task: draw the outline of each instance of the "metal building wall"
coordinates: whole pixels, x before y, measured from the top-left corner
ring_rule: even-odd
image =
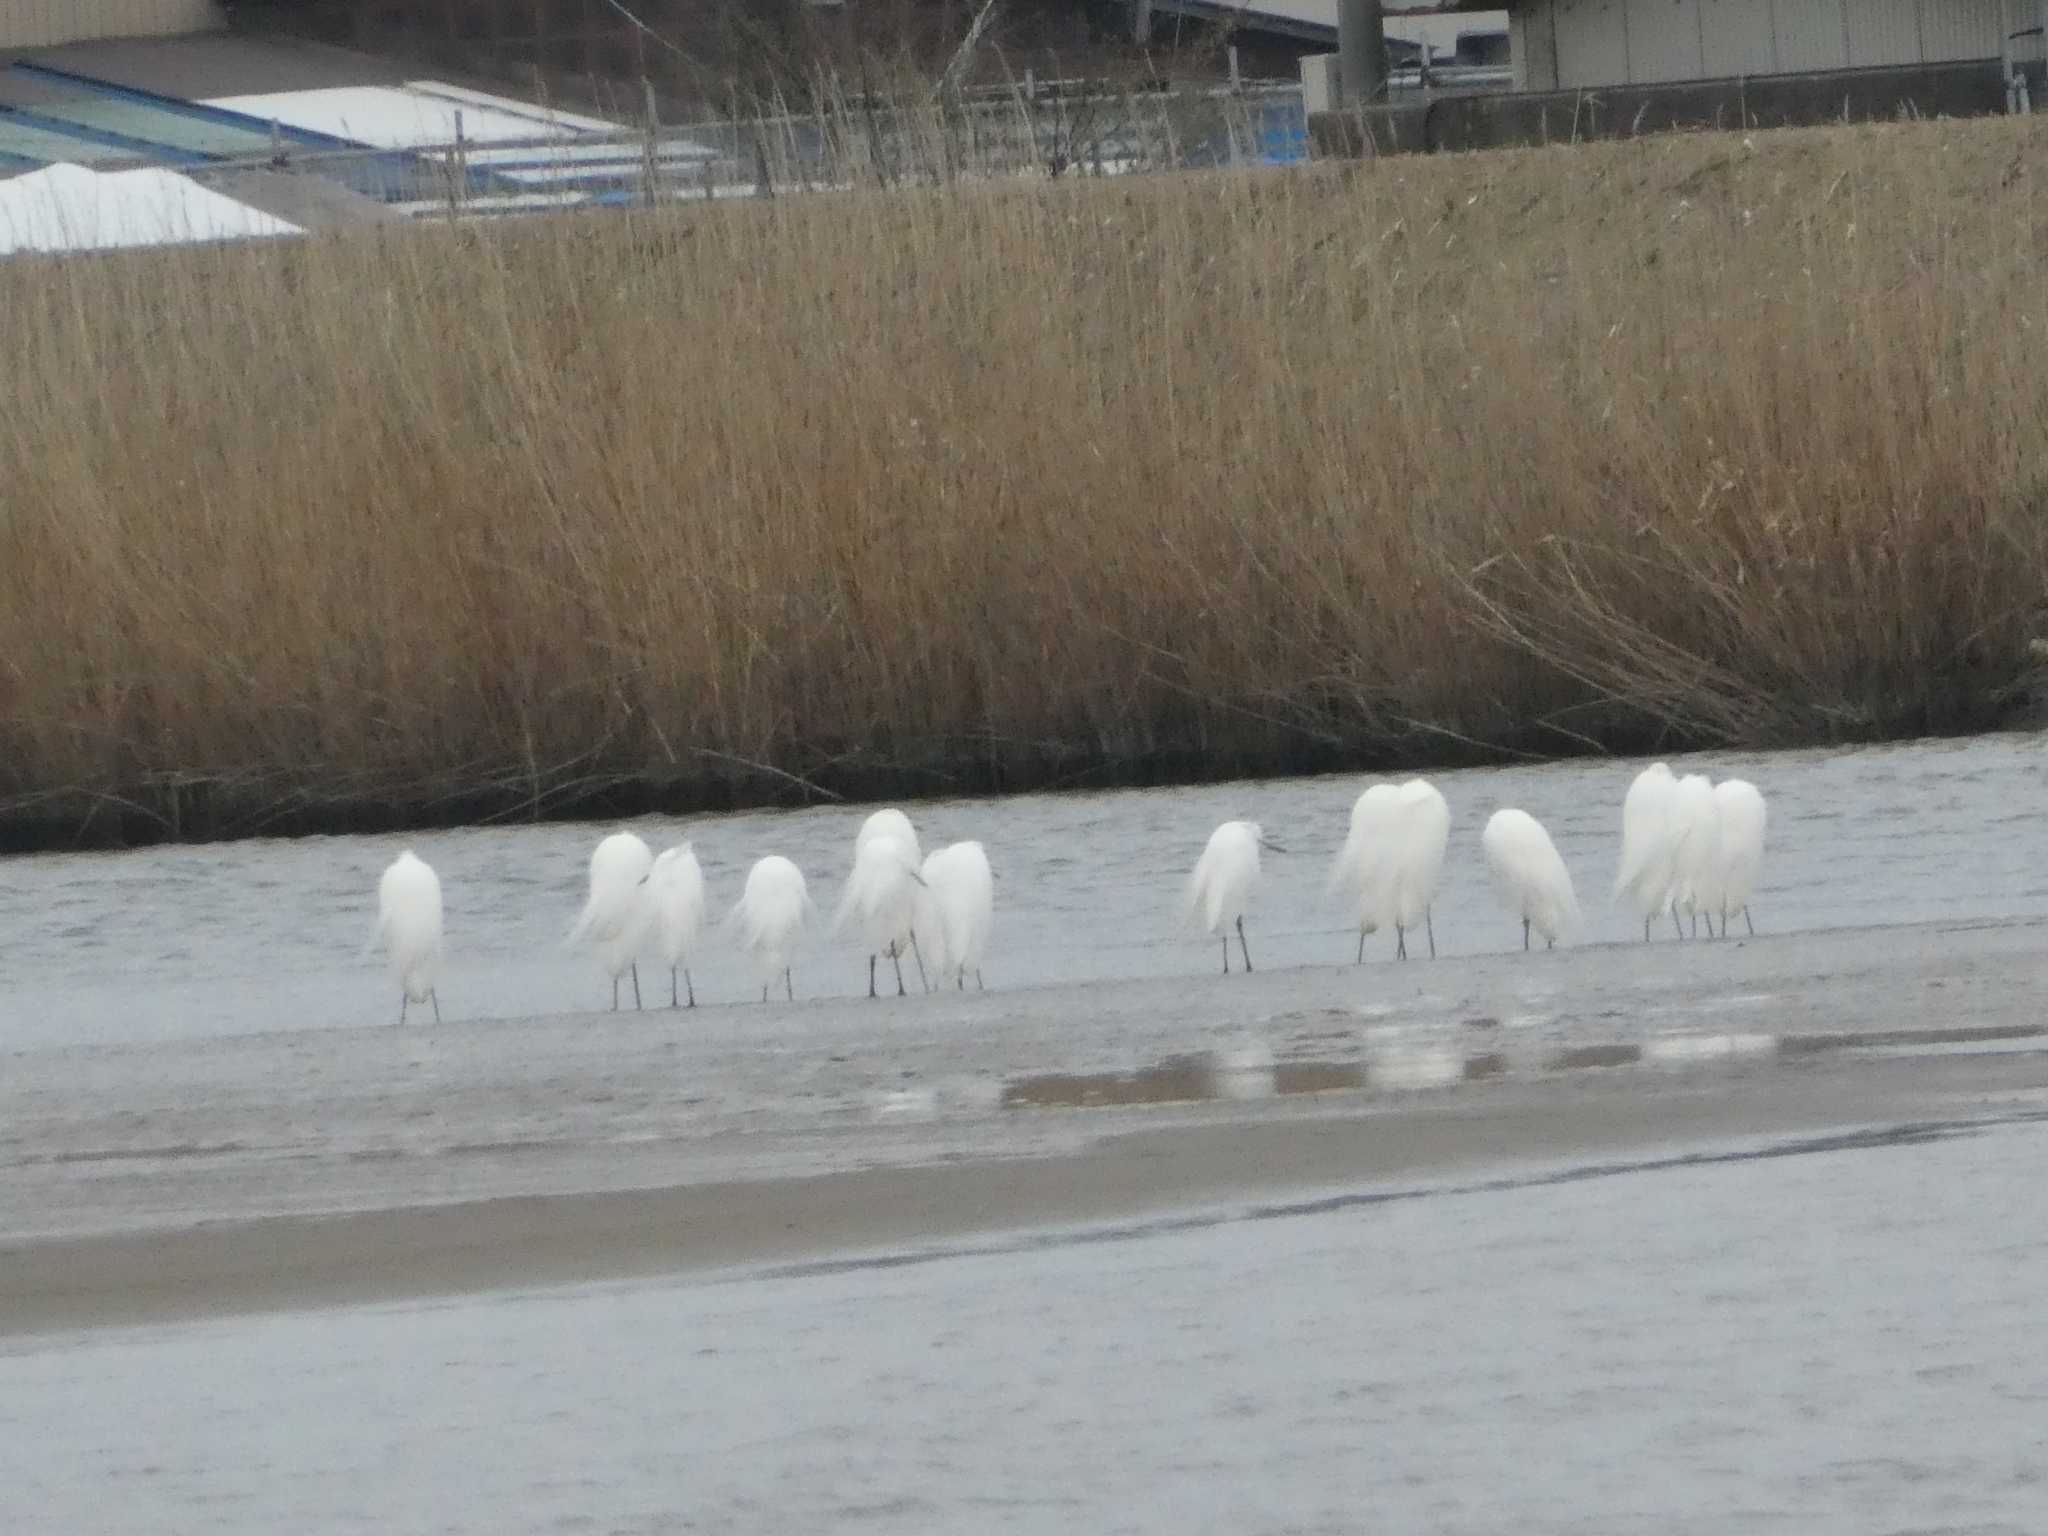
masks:
[[[1940,62],[1998,57],[2006,32],[2035,24],[2037,0],[1532,0],[1512,13],[1519,83],[1526,73],[1526,89],[1559,89]],[[2041,57],[2042,44],[2029,38],[2016,46],[2021,57]],[[1541,39],[1548,47],[1530,46],[1524,70],[1525,38]]]
[[[1546,0],[1555,11],[1554,30],[1559,86],[1566,89],[1578,84],[1611,83],[1627,80],[1628,63],[1627,0]]]
[[[1772,22],[1775,0],[1701,0],[1702,78],[1716,78],[1773,73],[1777,71]]]
[[[99,38],[171,35],[211,30],[224,26],[224,16],[213,0],[0,0],[0,47],[32,47]]]

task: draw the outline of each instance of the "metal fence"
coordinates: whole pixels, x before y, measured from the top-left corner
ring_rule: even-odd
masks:
[[[515,213],[576,206],[638,206],[682,200],[953,183],[981,179],[1112,175],[1234,164],[1282,164],[1307,158],[1301,91],[1291,83],[1249,83],[1235,90],[1089,89],[1084,82],[1049,81],[977,96],[955,95],[915,102],[845,96],[821,111],[647,125],[635,130],[482,142],[459,135],[453,142],[398,150],[306,148],[278,139],[270,153],[179,167],[194,179],[223,186],[255,169],[323,179],[409,217]]]

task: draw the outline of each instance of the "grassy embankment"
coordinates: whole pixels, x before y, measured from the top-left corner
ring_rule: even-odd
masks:
[[[650,805],[714,805],[820,789],[897,794],[1701,744],[1755,747],[1975,728],[2001,720],[2026,685],[2048,588],[2048,138],[2029,120],[1702,138],[1268,172],[803,197],[471,229],[417,228],[275,245],[0,265],[0,817],[14,837],[189,834]]]

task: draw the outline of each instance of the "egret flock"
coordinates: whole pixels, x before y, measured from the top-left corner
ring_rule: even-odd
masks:
[[[1766,822],[1765,797],[1747,780],[1675,775],[1660,761],[1638,773],[1623,800],[1621,853],[1612,893],[1642,920],[1647,941],[1659,915],[1669,913],[1676,935],[1724,936],[1738,911],[1753,935],[1749,904],[1761,870]],[[832,934],[857,933],[868,958],[869,997],[877,996],[880,961],[889,960],[899,996],[908,994],[902,963],[907,953],[925,990],[977,981],[992,929],[995,881],[982,843],[962,840],[923,854],[914,826],[902,811],[888,807],[868,815],[856,836],[851,867],[829,926]],[[639,835],[621,830],[603,838],[590,855],[586,899],[566,942],[590,949],[612,982],[612,1008],[620,1005],[620,981],[630,975],[636,1009],[642,1005],[637,961],[651,954],[671,969],[671,1007],[697,1006],[688,965],[707,935],[704,871],[687,839],[656,856]],[[1397,959],[1407,959],[1409,932],[1420,927],[1434,958],[1433,907],[1448,851],[1451,811],[1437,788],[1420,778],[1366,787],[1353,804],[1347,836],[1330,865],[1324,891],[1358,927],[1357,962],[1363,962],[1366,936],[1392,929]],[[1540,935],[1548,948],[1573,936],[1582,914],[1569,870],[1541,822],[1523,810],[1503,807],[1486,821],[1480,844],[1501,900],[1521,926],[1524,950]],[[764,1003],[777,980],[792,1001],[794,949],[816,910],[803,872],[787,857],[772,853],[755,861],[720,931],[748,957]],[[400,1023],[412,1005],[429,1002],[440,1020],[435,982],[443,951],[442,892],[436,872],[408,848],[382,873],[376,932],[402,990]],[[1261,875],[1261,851],[1285,854],[1254,820],[1230,820],[1214,829],[1186,882],[1183,914],[1222,945],[1222,972],[1229,973],[1233,929],[1245,972],[1253,968],[1244,922]]]

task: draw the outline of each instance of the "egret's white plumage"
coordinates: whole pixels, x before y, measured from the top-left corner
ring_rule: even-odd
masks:
[[[1705,774],[1689,774],[1678,780],[1673,803],[1673,896],[1677,907],[1690,916],[1695,936],[1700,911],[1712,912],[1716,900],[1712,890],[1719,861],[1719,811],[1711,780]],[[1713,930],[1709,915],[1709,934]]]
[[[976,975],[978,989],[982,986],[980,966],[992,929],[993,875],[984,848],[979,841],[961,841],[939,848],[926,857],[922,866],[923,888],[919,893],[923,909],[917,925],[934,952],[933,973],[938,982],[952,974],[958,988],[964,989],[964,977],[970,970]]]
[[[407,848],[384,871],[379,882],[379,914],[376,932],[402,989],[401,1024],[405,1022],[409,1002],[431,1000],[437,1024],[440,1020],[435,982],[443,951],[443,905],[440,881],[434,869]]]
[[[1419,921],[1426,925],[1431,957],[1435,957],[1432,904],[1440,882],[1447,849],[1451,815],[1443,795],[1428,781],[1417,778],[1405,782],[1398,790],[1399,817],[1386,893],[1388,918],[1397,930],[1397,957],[1406,959],[1405,932]]]
[[[662,852],[654,861],[648,874],[648,892],[652,907],[652,927],[658,953],[671,969],[672,1007],[678,1006],[676,975],[680,968],[690,1007],[695,1007],[693,983],[689,977],[687,962],[694,951],[705,911],[705,882],[692,842],[686,840]]]
[[[769,983],[778,973],[784,978],[786,994],[793,1001],[791,964],[798,939],[812,905],[804,876],[793,862],[780,855],[765,855],[750,868],[741,896],[729,918],[743,948],[748,952],[762,987],[762,1001],[767,1001]]]
[[[1357,959],[1362,962],[1365,937],[1379,929],[1385,919],[1384,875],[1399,813],[1400,788],[1388,781],[1370,785],[1354,800],[1346,841],[1333,860],[1326,884],[1326,894],[1340,894],[1353,913],[1359,932]]]
[[[1626,899],[1644,925],[1645,940],[1649,938],[1653,916],[1671,906],[1675,879],[1677,781],[1666,764],[1657,761],[1636,775],[1624,799],[1622,845],[1614,888],[1616,899]],[[1679,925],[1673,911],[1674,930]]]
[[[1483,831],[1482,843],[1487,860],[1504,902],[1522,921],[1525,950],[1529,947],[1531,927],[1553,945],[1576,930],[1580,914],[1570,874],[1544,827],[1533,817],[1517,808],[1496,810]]]
[[[613,1008],[618,1008],[618,978],[631,968],[637,1009],[641,1005],[636,961],[654,917],[646,883],[654,860],[647,843],[633,832],[621,831],[602,838],[590,857],[587,900],[568,937],[569,944],[591,943],[613,986]]]
[[[1210,935],[1221,935],[1224,974],[1228,974],[1228,937],[1231,926],[1237,930],[1246,972],[1252,969],[1242,920],[1260,872],[1260,849],[1265,843],[1260,825],[1249,820],[1225,821],[1214,830],[1187,882],[1184,906]]]
[[[1381,783],[1370,786],[1354,801],[1348,838],[1333,862],[1327,888],[1341,891],[1353,908],[1360,933],[1357,959],[1362,962],[1365,936],[1390,926],[1397,932],[1396,957],[1406,959],[1405,930],[1422,922],[1427,927],[1432,958],[1435,953],[1431,906],[1440,881],[1448,840],[1451,813],[1440,791],[1419,777],[1401,784]]]
[[[893,838],[903,846],[911,869],[916,870],[922,864],[923,855],[919,838],[911,821],[899,808],[885,807],[868,815],[857,833],[855,843],[855,861],[857,866],[862,851],[869,842],[882,837]],[[914,914],[901,931],[889,935],[877,948],[877,953],[887,953],[896,965],[900,976],[900,959],[906,948],[914,955],[923,988],[929,990]]]
[[[1767,815],[1765,799],[1755,785],[1743,779],[1729,779],[1715,786],[1719,834],[1714,893],[1722,920],[1722,935],[1726,934],[1729,916],[1739,908],[1751,935],[1755,931],[1747,908],[1761,870]]]
[[[870,951],[870,997],[876,996],[875,973],[877,959],[886,951],[895,963],[900,997],[906,993],[900,966],[901,947],[915,926],[918,914],[918,895],[921,879],[914,846],[886,828],[858,840],[853,868],[844,887],[831,926],[835,934],[854,924]]]

